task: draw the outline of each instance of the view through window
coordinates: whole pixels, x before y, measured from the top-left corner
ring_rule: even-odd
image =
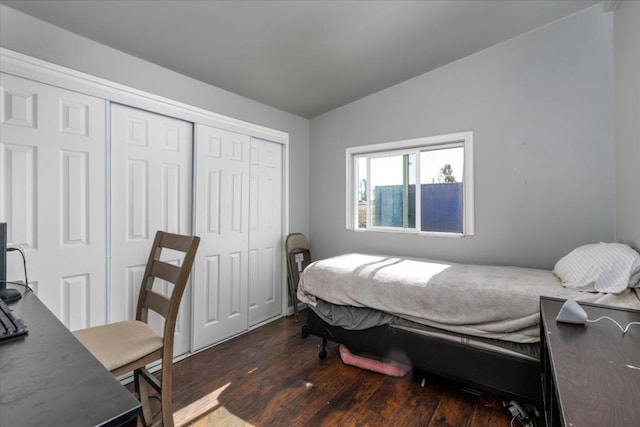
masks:
[[[348,184],[352,197],[349,202],[348,227],[358,230],[370,230],[469,235],[473,233],[472,133],[463,133],[374,145],[347,149],[349,169]]]

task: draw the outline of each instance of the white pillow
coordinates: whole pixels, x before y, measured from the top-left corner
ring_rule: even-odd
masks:
[[[622,292],[625,288],[639,285],[640,275],[640,254],[626,244],[616,243],[601,243],[581,246],[575,249],[556,263],[553,271],[565,287],[583,291],[618,293]]]

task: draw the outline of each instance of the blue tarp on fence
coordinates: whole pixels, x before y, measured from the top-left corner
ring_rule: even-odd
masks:
[[[462,210],[462,183],[447,183],[445,184],[423,184],[421,190],[421,227],[422,231],[463,233]]]
[[[445,184],[421,184],[421,231],[463,233],[462,188],[462,183],[447,183]],[[374,188],[375,211],[376,217],[372,224],[378,226],[403,227],[403,220],[402,185],[393,186],[378,186]],[[415,228],[415,185],[409,185],[409,228]]]
[[[372,222],[372,225],[386,227],[403,227],[403,185],[394,185],[392,186],[378,186],[374,188],[375,211],[376,215]],[[415,185],[409,185],[409,228],[415,228]]]

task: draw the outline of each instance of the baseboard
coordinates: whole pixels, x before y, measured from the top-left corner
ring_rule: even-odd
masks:
[[[297,308],[298,306],[298,312],[299,312],[307,308],[307,304],[305,303],[299,302]],[[286,316],[289,316],[294,315],[294,310],[293,306],[289,306],[287,309],[286,314]]]

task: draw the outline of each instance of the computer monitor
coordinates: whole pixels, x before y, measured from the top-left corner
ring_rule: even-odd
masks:
[[[9,302],[14,301],[21,298],[21,295],[19,291],[15,289],[7,288],[7,260],[6,256],[7,252],[7,246],[8,234],[7,223],[0,223],[0,299]]]

